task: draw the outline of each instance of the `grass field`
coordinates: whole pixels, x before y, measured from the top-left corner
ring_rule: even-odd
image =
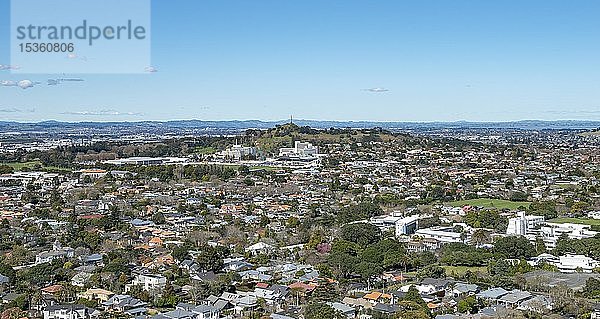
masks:
[[[584,218],[569,218],[565,217],[563,218],[557,218],[550,220],[549,221],[549,222],[558,223],[572,223],[576,224],[595,225],[600,225],[600,220]]]
[[[532,202],[517,202],[506,200],[495,199],[483,198],[478,199],[464,200],[451,202],[447,203],[456,207],[461,207],[466,205],[477,206],[481,206],[489,208],[507,209],[514,210],[521,206],[528,207]]]
[[[42,166],[42,163],[39,161],[31,161],[29,162],[19,162],[7,163],[3,163],[3,165],[6,165],[11,167],[15,170],[20,170],[24,168],[28,168],[31,169],[35,167],[37,165]]]
[[[600,131],[590,131],[589,132],[585,132],[578,134],[581,136],[585,136],[583,137],[590,136],[600,136]]]
[[[452,276],[453,272],[456,276],[462,276],[467,272],[465,271],[469,270],[474,273],[478,272],[483,274],[487,274],[487,267],[478,267],[458,266],[440,266],[446,270],[446,275],[448,276]]]
[[[70,169],[63,168],[51,166],[43,166],[41,162],[39,161],[31,161],[29,162],[19,162],[5,163],[1,163],[2,165],[6,165],[11,167],[16,171],[20,171],[26,168],[30,170],[34,170],[36,166],[39,167],[44,170],[49,171],[70,171]]]

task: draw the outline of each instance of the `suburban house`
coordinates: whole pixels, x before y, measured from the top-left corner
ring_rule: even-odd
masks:
[[[55,305],[46,307],[43,311],[43,319],[91,319],[98,318],[100,314],[100,311],[81,305]]]
[[[133,286],[141,286],[143,290],[149,291],[162,290],[166,285],[167,280],[165,276],[154,274],[138,274],[133,280],[131,284],[127,284],[125,287],[125,292],[129,292]]]

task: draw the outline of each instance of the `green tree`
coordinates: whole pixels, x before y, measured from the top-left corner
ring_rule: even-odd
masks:
[[[304,318],[307,319],[346,319],[346,317],[341,313],[337,311],[333,308],[323,303],[312,303],[307,305],[304,311]]]
[[[494,252],[495,252],[504,256],[507,258],[519,259],[524,258],[528,258],[534,256],[536,253],[535,247],[530,243],[528,239],[522,236],[509,236],[498,239],[494,244]]]
[[[347,224],[342,227],[340,237],[344,240],[359,244],[363,247],[373,244],[377,242],[381,239],[382,234],[379,228],[371,224],[365,223],[357,223],[353,224]]]
[[[204,245],[198,249],[199,253],[196,257],[196,261],[201,269],[205,271],[212,271],[217,272],[221,270],[223,266],[223,259],[229,255],[229,251],[227,248],[219,246],[215,247]]]
[[[152,217],[152,221],[156,224],[158,225],[163,224],[167,221],[166,220],[163,214],[159,212],[157,213],[155,213]]]
[[[459,301],[457,305],[457,309],[460,313],[464,313],[473,314],[478,312],[479,310],[479,305],[477,301],[474,296],[469,296]]]

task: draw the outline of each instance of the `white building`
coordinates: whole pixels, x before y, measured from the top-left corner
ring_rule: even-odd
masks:
[[[396,236],[407,235],[409,235],[413,234],[417,231],[418,227],[418,220],[422,217],[418,215],[414,215],[412,216],[408,216],[403,218],[396,221],[395,226],[395,232]]]
[[[89,319],[98,318],[100,314],[100,311],[93,309],[87,307],[82,305],[55,305],[46,307],[43,311],[43,319]]]
[[[589,218],[596,219],[600,219],[600,211],[593,211],[588,213],[587,212],[587,217]]]
[[[508,225],[507,229],[506,234],[511,235],[526,235],[532,233],[530,232],[544,223],[544,216],[529,215],[525,215],[525,212],[518,212],[517,217],[509,219]]]
[[[105,164],[118,165],[161,165],[180,164],[185,163],[189,160],[187,158],[169,157],[132,157],[128,158],[118,159],[105,161],[101,162]]]
[[[567,254],[567,255],[559,257],[559,263],[556,265],[561,272],[570,273],[575,272],[579,270],[586,273],[590,273],[596,268],[600,267],[600,262],[592,258],[581,255],[573,255]]]
[[[592,231],[590,225],[577,224],[569,223],[545,223],[538,232],[531,235],[527,236],[532,242],[537,237],[541,237],[545,243],[546,247],[551,249],[556,247],[556,243],[562,234],[566,234],[569,238],[573,239],[577,239],[590,238],[595,236],[599,232]]]
[[[126,285],[125,289],[126,293],[130,291],[132,287],[137,286],[141,286],[144,290],[149,291],[162,290],[166,285],[167,280],[164,276],[155,274],[138,274],[133,280],[131,284]]]
[[[460,233],[453,231],[453,227],[448,227],[439,226],[435,227],[427,228],[423,229],[419,229],[414,234],[423,238],[429,238],[438,240],[441,243],[451,243],[468,241],[470,237],[469,235],[465,235],[464,240],[460,237],[464,236]]]
[[[250,253],[255,256],[261,254],[268,254],[272,253],[275,249],[275,247],[271,245],[267,244],[263,242],[259,242],[245,248],[245,252]]]
[[[239,160],[247,157],[252,155],[256,155],[257,151],[255,147],[247,147],[240,145],[237,144],[219,153],[220,156],[225,158]]]
[[[296,141],[293,148],[281,148],[279,151],[279,157],[314,157],[319,154],[318,147],[314,146],[308,142],[304,142]]]
[[[53,245],[53,250],[49,251],[42,252],[36,256],[35,265],[44,263],[51,262],[56,259],[68,258],[72,258],[74,255],[74,249],[69,247],[62,247],[60,243],[57,240]]]
[[[573,273],[577,272],[592,273],[594,269],[599,268],[600,266],[600,261],[595,260],[592,258],[583,255],[579,255],[567,254],[562,256],[556,257],[552,255],[548,254],[542,254],[538,256],[531,259],[528,263],[535,266],[543,262],[556,266],[560,272],[567,273]]]

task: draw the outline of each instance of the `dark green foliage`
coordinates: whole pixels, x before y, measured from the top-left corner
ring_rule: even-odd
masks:
[[[346,319],[345,316],[326,304],[322,303],[312,303],[307,305],[304,312],[304,318],[307,319]]]
[[[461,243],[448,243],[442,249],[440,261],[444,264],[455,266],[480,266],[485,265],[492,255],[490,252],[485,249],[479,248]]]
[[[229,255],[229,249],[221,246],[213,247],[205,245],[198,249],[199,253],[196,258],[196,261],[199,265],[202,270],[206,271],[210,271],[217,272],[221,270],[223,266],[223,259]]]
[[[503,232],[505,231],[508,224],[508,219],[505,217],[500,215],[499,211],[491,209],[486,209],[479,211],[474,211],[468,212],[465,218],[465,222],[470,226],[476,228],[488,228]]]
[[[347,224],[342,227],[340,237],[344,240],[351,242],[356,243],[364,247],[377,242],[381,239],[381,232],[379,228],[371,224],[365,223],[357,223],[353,224]]]
[[[356,205],[351,205],[347,207],[342,208],[338,213],[337,218],[340,223],[346,223],[354,221],[368,219],[374,216],[382,215],[383,211],[379,205],[370,201],[364,201]]]
[[[14,172],[13,168],[11,166],[5,165],[0,165],[0,175],[5,174],[10,174]]]
[[[423,268],[418,271],[417,276],[420,278],[445,278],[446,274],[445,269],[437,265],[430,265]]]
[[[556,208],[556,203],[552,201],[544,201],[540,202],[533,202],[529,207],[528,213],[532,215],[538,215],[543,216],[547,220],[552,219],[557,217],[558,215]]]
[[[530,243],[528,239],[522,236],[509,236],[498,239],[494,244],[494,252],[503,256],[506,258],[520,259],[521,258],[528,258],[536,255],[536,251],[534,246]]]

